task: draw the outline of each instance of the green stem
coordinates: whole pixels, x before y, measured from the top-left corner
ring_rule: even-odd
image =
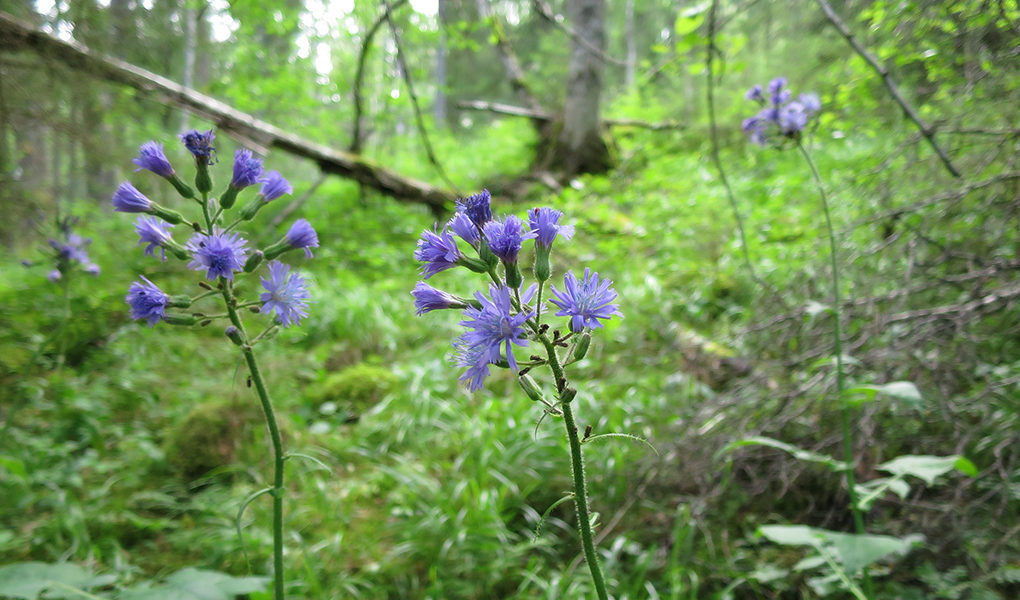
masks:
[[[582,540],[582,546],[598,598],[602,600],[609,599],[603,574],[599,565],[590,520],[582,450],[570,400],[560,405],[564,419],[570,449],[574,488],[574,495],[577,512],[578,529]],[[554,346],[547,336],[540,334],[539,339],[546,348],[549,364],[556,382],[557,388],[561,394],[566,388],[566,380]]]
[[[847,483],[852,515],[856,533],[861,536],[865,531],[862,512],[859,505],[854,472],[853,437],[850,409],[844,400],[844,390],[845,386],[843,364],[840,317],[841,310],[840,284],[835,236],[832,224],[826,192],[819,173],[810,155],[798,139],[797,146],[809,167],[814,181],[818,189],[824,213],[829,243],[832,277],[834,353],[836,360],[836,374],[837,400],[840,406],[845,468],[844,474]],[[865,595],[869,598],[873,598],[873,588],[869,572],[865,567],[863,574]]]
[[[285,458],[282,439],[273,407],[259,368],[251,344],[245,343],[241,348],[248,367],[253,383],[258,394],[270,433],[274,456],[274,480],[271,494],[273,498],[273,528],[274,596],[275,600],[285,599],[283,555],[283,507],[284,485],[284,464]],[[231,322],[241,333],[243,337],[248,338],[235,307],[231,283],[224,281],[223,294]]]
[[[70,280],[72,276],[71,270],[69,267],[62,280],[63,294],[63,308],[62,321],[59,327],[57,357],[57,366],[58,370],[64,365],[65,361],[67,334],[67,328],[72,316],[71,310],[70,293]]]

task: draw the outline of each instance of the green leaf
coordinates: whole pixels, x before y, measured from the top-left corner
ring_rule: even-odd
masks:
[[[933,485],[937,478],[955,469],[971,476],[977,475],[977,471],[973,463],[965,458],[957,455],[942,457],[923,455],[905,455],[879,465],[875,468],[900,476],[909,475],[922,479],[929,485]]]
[[[899,400],[909,408],[922,408],[922,398],[920,392],[912,382],[906,381],[897,381],[882,385],[865,385],[847,389],[845,393],[851,405],[857,406],[863,403],[873,401],[880,394]]]
[[[839,471],[845,470],[846,466],[844,462],[836,460],[829,456],[802,449],[775,439],[761,436],[754,436],[732,442],[720,450],[720,454],[745,446],[760,445],[782,450],[790,454],[796,459],[808,462],[813,462],[826,465],[830,470]]]
[[[233,600],[236,595],[265,591],[269,581],[267,577],[233,577],[219,572],[189,568],[180,570],[169,576],[163,584],[153,587],[127,590],[120,596],[121,600]]]
[[[23,562],[0,567],[0,596],[28,600],[36,600],[42,592],[62,587],[84,590],[97,585],[96,578],[89,572],[80,566],[70,563],[60,563],[54,564],[38,562]],[[67,596],[50,593],[46,597],[62,598]]]
[[[836,554],[848,573],[853,574],[873,563],[894,553],[905,554],[917,543],[923,540],[922,536],[913,535],[902,538],[879,535],[862,535],[834,532],[825,532],[825,539],[832,544]]]
[[[801,545],[816,546],[819,541],[819,532],[824,532],[824,530],[820,530],[804,525],[765,525],[758,528],[758,534],[777,544],[784,545]]]

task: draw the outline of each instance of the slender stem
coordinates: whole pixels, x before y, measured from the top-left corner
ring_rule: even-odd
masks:
[[[284,484],[284,453],[282,439],[271,401],[260,371],[252,347],[246,342],[241,348],[261,404],[270,433],[274,456],[274,480],[271,494],[273,498],[273,528],[274,596],[275,600],[285,599],[283,555],[283,506]],[[223,294],[231,323],[247,338],[243,325],[234,305],[234,300],[231,282],[224,281]]]
[[[58,344],[57,355],[57,366],[59,370],[65,364],[65,359],[67,340],[67,329],[71,318],[70,287],[70,280],[73,275],[70,268],[67,268],[62,280],[63,296],[63,308],[62,321],[59,327],[59,331],[57,340]]]
[[[541,318],[542,298],[545,282],[546,281],[540,281],[538,285],[536,304],[536,315],[535,320],[536,326],[541,326]]]
[[[844,399],[844,378],[840,318],[841,310],[840,283],[836,245],[825,188],[815,164],[803,144],[798,139],[797,146],[808,165],[819,193],[824,213],[829,242],[832,277],[834,353],[836,360],[836,372],[837,400],[840,406],[845,468],[845,477],[847,484],[855,530],[858,535],[865,533],[862,511],[859,506],[854,473],[853,437],[850,410]],[[863,572],[865,593],[868,598],[873,598],[873,590],[869,571],[865,568]]]
[[[582,541],[582,546],[598,598],[602,600],[609,599],[603,574],[599,565],[590,520],[586,484],[582,451],[570,401],[566,400],[560,406],[563,416],[570,448],[572,469],[574,484],[574,494],[577,513],[578,528]],[[566,380],[554,346],[547,336],[540,334],[539,339],[546,348],[549,364],[556,382],[557,388],[561,395],[566,388]]]

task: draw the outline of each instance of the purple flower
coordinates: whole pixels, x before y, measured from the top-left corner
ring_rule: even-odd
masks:
[[[122,182],[112,197],[112,204],[115,211],[129,213],[141,213],[148,212],[152,205],[151,201],[142,194],[129,182]]]
[[[783,89],[778,92],[772,96],[771,101],[774,106],[778,106],[788,101],[792,97],[792,92],[788,89]]]
[[[319,241],[316,232],[307,220],[302,218],[296,221],[289,230],[285,237],[286,241],[292,248],[299,249],[304,249],[307,258],[313,258],[310,248],[319,248]]]
[[[233,282],[235,271],[241,271],[247,254],[246,241],[235,233],[224,233],[217,229],[210,235],[196,233],[185,246],[193,255],[193,259],[187,266],[197,271],[206,270],[208,280],[215,280],[217,276],[221,276]]]
[[[774,95],[778,94],[781,89],[787,84],[787,79],[784,77],[778,77],[771,80],[768,84],[767,89],[769,94]]]
[[[424,230],[418,242],[414,256],[416,260],[423,263],[419,268],[419,272],[428,278],[435,274],[457,266],[461,254],[455,240],[447,228],[440,231],[434,231]]]
[[[536,238],[538,234],[535,230],[524,233],[522,221],[514,215],[509,215],[504,221],[492,220],[485,224],[482,230],[489,247],[496,256],[506,263],[516,263],[523,240]]]
[[[447,224],[447,228],[451,229],[454,233],[470,244],[474,245],[479,240],[480,236],[478,228],[467,214],[462,211],[458,211]]]
[[[798,98],[799,103],[803,106],[806,112],[811,115],[820,111],[821,107],[820,100],[817,94],[813,93],[808,93],[804,94],[801,94]]]
[[[570,225],[559,225],[558,222],[563,215],[561,211],[546,207],[529,210],[529,222],[531,229],[537,234],[536,244],[546,247],[550,247],[558,234],[565,240],[570,240],[574,233],[574,227]]]
[[[742,127],[743,131],[749,134],[751,141],[762,146],[766,146],[766,140],[765,131],[769,122],[760,116],[754,116],[744,120]]]
[[[101,270],[99,266],[94,263],[90,263],[85,266],[85,271],[89,274],[94,276],[98,276]]]
[[[191,130],[185,133],[179,135],[180,138],[186,147],[195,157],[197,162],[204,164],[213,164],[214,161],[213,156],[216,148],[211,145],[215,136],[212,130],[203,133],[196,130]]]
[[[233,167],[233,176],[230,185],[237,189],[242,189],[254,184],[260,180],[263,172],[263,166],[261,160],[253,156],[251,151],[243,148],[236,151]]]
[[[797,102],[791,102],[780,110],[778,121],[779,128],[784,135],[792,135],[802,130],[808,124],[808,115],[804,109],[804,107]]]
[[[466,308],[467,304],[462,300],[444,291],[435,288],[423,282],[418,282],[411,294],[415,298],[414,302],[418,317],[433,310],[446,309],[457,309]]]
[[[556,316],[571,316],[570,328],[574,332],[579,334],[585,327],[602,328],[599,319],[607,320],[614,315],[622,316],[617,305],[611,303],[618,297],[616,292],[611,286],[613,281],[606,279],[600,281],[597,273],[592,273],[586,267],[583,279],[579,282],[572,272],[567,272],[564,277],[565,290],[561,292],[552,287],[552,292],[555,298],[549,300],[561,309]]]
[[[171,238],[169,231],[173,226],[153,216],[143,215],[136,220],[135,229],[140,238],[138,245],[149,244],[144,251],[145,256],[153,256],[156,248],[159,247],[161,251],[161,261],[166,262],[166,254],[164,246]]]
[[[289,182],[277,171],[270,171],[260,180],[262,183],[259,194],[263,197],[264,202],[269,202],[285,194],[293,194],[293,188]]]
[[[90,263],[89,258],[84,249],[91,241],[90,239],[84,239],[79,235],[69,231],[66,232],[66,242],[50,239],[48,244],[56,250],[59,259],[69,261],[78,262],[84,265]]]
[[[139,150],[139,156],[133,159],[133,163],[138,166],[136,172],[143,169],[149,170],[158,175],[164,177],[171,177],[175,173],[163,150],[163,144],[154,141],[150,141],[143,144]]]
[[[764,101],[763,90],[762,86],[760,84],[756,84],[746,92],[745,97],[748,100],[763,102]]]
[[[459,338],[452,343],[456,354],[454,359],[456,366],[468,368],[458,379],[466,385],[470,391],[476,391],[482,387],[484,380],[490,373],[488,355],[488,350],[485,346],[477,345],[470,345]]]
[[[501,350],[505,350],[506,360],[516,374],[519,370],[512,352],[512,344],[527,346],[526,330],[522,325],[535,315],[534,311],[513,315],[509,287],[489,285],[491,299],[479,292],[475,292],[475,297],[481,305],[481,309],[470,306],[463,311],[466,319],[458,323],[468,329],[460,337],[455,346],[461,349],[458,365],[467,366],[462,363],[469,358],[474,360],[475,365],[498,362],[501,357]]]
[[[486,223],[492,219],[491,205],[491,197],[488,190],[483,190],[479,193],[468,197],[462,200],[457,200],[457,208],[458,212],[464,212],[476,226],[481,227]]]
[[[130,307],[130,314],[133,319],[147,319],[150,326],[154,326],[156,322],[166,317],[165,310],[170,297],[144,276],[140,276],[145,283],[133,282],[125,299]]]
[[[308,292],[304,278],[297,273],[290,273],[290,266],[278,261],[272,261],[268,263],[270,278],[259,277],[266,292],[261,294],[260,299],[264,303],[260,312],[265,313],[275,312],[277,322],[283,326],[288,327],[293,324],[299,324],[302,317],[306,317],[307,300],[310,296]]]
[[[47,273],[47,278],[51,283],[55,283],[60,280],[63,276],[60,270],[54,269]]]

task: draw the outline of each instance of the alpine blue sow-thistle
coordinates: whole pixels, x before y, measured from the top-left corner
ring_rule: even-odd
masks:
[[[128,182],[121,183],[111,199],[114,211],[140,214],[134,224],[139,246],[145,245],[144,254],[166,261],[168,253],[202,274],[197,294],[172,295],[144,276],[132,283],[125,298],[132,318],[145,321],[150,327],[160,323],[185,326],[206,326],[223,319],[225,337],[241,349],[269,427],[274,453],[274,476],[272,486],[262,491],[273,497],[274,593],[276,600],[284,599],[283,541],[284,459],[282,440],[273,407],[254,354],[254,346],[281,327],[297,326],[307,314],[310,295],[305,279],[289,265],[276,259],[290,250],[301,249],[311,259],[311,249],[319,246],[318,234],[307,220],[299,218],[280,241],[258,250],[236,228],[252,219],[265,204],[294,190],[277,171],[265,172],[261,161],[245,148],[236,150],[230,181],[219,198],[209,195],[213,187],[209,167],[215,164],[214,132],[192,130],[179,137],[194,159],[196,174],[193,189],[180,179],[159,142],[150,141],[142,145],[134,162],[140,170],[147,170],[167,180],[182,198],[196,204],[201,217],[193,222],[177,211],[158,205]],[[260,334],[249,336],[241,317],[243,309],[270,316],[270,321]],[[260,182],[261,186],[246,205],[228,218],[240,194]],[[195,311],[195,303],[219,296],[222,309]],[[174,239],[174,227],[183,224],[191,234],[183,244]],[[244,275],[254,274],[265,263],[267,275],[247,278],[254,286],[243,287]],[[262,291],[257,299],[245,300],[240,295],[259,293],[258,283]]]
[[[590,332],[620,313],[611,281],[586,268],[580,281],[571,271],[563,276],[563,290],[550,286],[554,299],[542,298],[551,275],[551,250],[556,239],[570,240],[574,233],[573,226],[561,224],[562,212],[548,207],[530,209],[526,220],[513,215],[497,219],[492,214],[488,190],[458,202],[456,215],[442,228],[423,231],[414,256],[420,263],[420,274],[427,279],[451,268],[464,267],[488,279],[484,288],[474,291],[473,298],[456,295],[419,281],[411,292],[418,315],[437,310],[463,310],[462,333],[452,341],[454,364],[464,369],[459,379],[472,391],[481,389],[492,368],[510,369],[528,398],[543,405],[544,414],[563,418],[569,444],[579,533],[597,596],[602,600],[608,599],[606,584],[597,558],[590,519],[581,445],[572,405],[576,392],[567,379],[566,368],[585,357],[590,344]],[[527,241],[534,240],[533,283],[525,287],[519,254]],[[528,371],[546,366],[552,376],[550,387],[554,391],[551,401]],[[543,348],[544,355],[530,354],[525,362],[516,355],[534,343]],[[556,317],[567,317],[560,328],[551,323],[549,301],[557,308]]]

